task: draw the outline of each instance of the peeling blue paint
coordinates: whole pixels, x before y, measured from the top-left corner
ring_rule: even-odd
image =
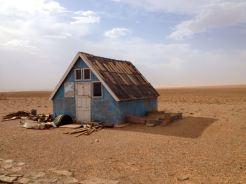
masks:
[[[157,110],[157,99],[138,100],[117,102],[111,95],[103,85],[102,90],[103,93],[102,97],[92,98],[91,101],[91,121],[98,121],[117,124],[124,121],[126,115],[137,115],[141,116],[145,115],[149,111]],[[88,68],[85,62],[80,58],[69,73],[63,83],[58,90],[53,99],[53,112],[55,116],[62,114],[67,114],[71,116],[76,121],[76,108],[75,97],[64,97],[64,82],[72,82],[76,83],[75,78],[74,69],[79,68]],[[99,81],[95,74],[91,72],[91,80],[86,80],[86,82],[92,82]],[[85,82],[84,80],[78,82]]]

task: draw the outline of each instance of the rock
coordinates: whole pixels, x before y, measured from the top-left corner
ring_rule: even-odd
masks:
[[[14,173],[21,171],[23,169],[20,167],[12,167],[10,171]]]
[[[110,180],[94,177],[91,178],[86,180],[84,180],[79,183],[84,184],[119,184],[119,181],[115,180]]]
[[[80,182],[75,178],[71,177],[69,177],[65,179],[64,182],[64,183],[68,184],[72,184]]]
[[[95,139],[94,143],[95,142],[99,142],[99,139]]]
[[[50,179],[50,183],[55,183],[59,180],[56,178],[52,178],[54,179]]]
[[[23,162],[19,162],[18,161],[17,166],[24,166],[26,164]]]
[[[57,181],[59,180],[55,179],[45,178],[42,178],[35,180],[30,183],[33,184],[45,184],[58,183]],[[65,182],[60,182],[63,183]]]
[[[23,178],[25,177],[21,178],[18,180],[18,183],[23,184],[27,184],[32,180],[28,178]]]
[[[15,163],[14,160],[8,159],[9,160],[5,160],[3,163],[2,167],[5,169],[9,169],[13,167]]]
[[[14,177],[18,177],[18,178],[23,176],[23,174],[9,174],[8,176]]]
[[[6,183],[12,183],[17,180],[18,177],[12,176],[0,175],[0,184],[1,182]]]
[[[4,161],[6,164],[13,164],[14,162],[14,160],[9,159]]]
[[[189,180],[189,176],[183,175],[185,176],[180,176],[177,178],[180,182],[181,181]]]
[[[13,165],[12,165],[6,164],[8,165],[3,165],[4,170],[5,169],[9,169],[12,168]]]
[[[36,179],[44,177],[46,174],[43,172],[40,172],[36,173],[32,173],[31,176],[33,179]]]
[[[71,171],[63,170],[49,169],[54,173],[60,175],[69,177],[73,176],[73,173]]]

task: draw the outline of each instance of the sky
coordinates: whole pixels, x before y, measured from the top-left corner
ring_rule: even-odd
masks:
[[[25,90],[52,90],[59,81],[77,52],[81,51],[101,56],[131,61],[155,87],[178,86],[193,86],[246,84],[246,0],[240,0],[133,0],[20,0],[0,0],[0,91]]]

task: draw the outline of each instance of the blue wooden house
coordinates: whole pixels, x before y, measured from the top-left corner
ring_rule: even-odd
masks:
[[[143,116],[148,112],[157,110],[157,98],[159,95],[155,89],[151,85],[136,68],[133,64],[127,61],[123,61],[96,56],[86,53],[78,52],[60,81],[49,98],[53,101],[53,114],[56,116],[62,114],[70,115],[75,120],[81,122],[97,121],[101,122],[118,124],[118,123],[124,122],[126,115],[136,115]]]

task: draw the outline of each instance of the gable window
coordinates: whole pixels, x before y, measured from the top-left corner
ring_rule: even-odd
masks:
[[[84,71],[84,79],[86,80],[90,80],[91,78],[91,73],[89,68],[85,68]]]
[[[101,82],[94,82],[93,85],[93,97],[101,97],[102,95],[102,87]]]
[[[80,69],[75,69],[75,80],[82,80],[82,70]]]

